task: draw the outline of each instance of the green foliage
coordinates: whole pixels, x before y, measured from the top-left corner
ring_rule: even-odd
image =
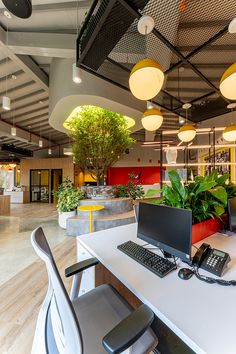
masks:
[[[57,191],[53,192],[53,193],[57,198],[58,196],[58,201],[57,208],[60,213],[64,212],[68,212],[72,211],[76,209],[79,203],[79,200],[83,199],[85,196],[81,189],[79,188],[76,189],[71,181],[70,181],[67,176],[66,178],[59,187]]]
[[[130,132],[127,128],[125,117],[119,114],[99,107],[89,106],[83,106],[81,112],[79,112],[78,116],[72,118],[68,125],[71,130],[70,137],[74,141],[73,150],[75,162],[83,171],[88,170],[92,176],[97,179],[97,185],[102,180],[107,173],[108,168],[116,162],[119,158],[135,141],[130,136]]]
[[[122,198],[128,197],[134,199],[132,200],[138,199],[140,199],[144,198],[145,193],[143,188],[142,186],[137,184],[137,181],[135,176],[134,173],[130,173],[132,174],[129,174],[129,180],[127,184],[123,184],[119,185],[116,186],[116,196]]]
[[[226,183],[229,178],[229,174],[218,177],[217,175],[217,171],[213,171],[209,176],[199,176],[195,177],[194,181],[184,186],[181,181],[180,177],[176,171],[172,170],[169,174],[170,185],[165,185],[162,189],[162,198],[153,201],[154,203],[163,204],[170,206],[192,210],[193,223],[197,223],[210,218],[219,217],[225,212],[228,198],[236,195],[236,188],[234,184],[227,185]],[[147,192],[147,196],[152,196],[153,191],[151,190]]]

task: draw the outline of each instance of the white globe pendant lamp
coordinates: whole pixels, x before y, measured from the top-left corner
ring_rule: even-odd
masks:
[[[230,100],[236,100],[236,63],[234,63],[226,70],[222,76],[220,83],[220,86],[219,86],[221,94],[226,98]]]
[[[196,134],[196,130],[192,125],[186,124],[179,129],[178,133],[178,137],[181,141],[185,142],[189,142],[193,140],[195,138]],[[187,120],[187,110],[192,107],[190,103],[187,103],[183,105],[182,108],[186,110],[186,122]]]
[[[145,129],[149,131],[154,131],[158,129],[162,125],[163,121],[163,116],[159,110],[155,108],[151,109],[147,109],[144,113],[141,119],[142,124]]]
[[[224,140],[228,142],[232,142],[236,141],[236,124],[232,124],[228,126],[224,129],[222,136],[223,135]],[[236,103],[231,103],[227,105],[227,108],[232,110],[233,111],[236,107]]]
[[[155,97],[160,91],[163,85],[164,81],[164,75],[163,70],[160,64],[156,60],[148,58],[145,58],[134,65],[129,78],[129,86],[132,93],[135,97],[141,100],[149,100]],[[150,34],[154,27],[154,19],[150,16],[145,15],[140,18],[138,25],[138,29],[139,33],[145,35]]]

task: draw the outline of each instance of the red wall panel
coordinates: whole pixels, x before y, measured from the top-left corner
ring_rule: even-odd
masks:
[[[160,167],[158,166],[153,166],[149,167],[113,167],[109,168],[108,175],[108,179],[107,184],[109,185],[122,184],[127,184],[127,183],[129,179],[129,174],[132,173],[139,176],[138,180],[138,184],[149,185],[160,182]]]

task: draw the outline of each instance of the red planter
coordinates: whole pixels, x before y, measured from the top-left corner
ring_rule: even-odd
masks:
[[[223,225],[223,222],[218,218],[213,218],[215,219],[211,219],[192,225],[192,242],[193,244],[215,233],[221,229],[222,229]]]

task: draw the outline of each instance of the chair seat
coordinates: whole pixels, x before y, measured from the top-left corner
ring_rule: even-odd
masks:
[[[111,330],[123,319],[131,313],[133,309],[119,294],[113,287],[107,284],[104,284],[79,297],[79,300],[77,299],[73,301],[73,305],[80,324],[84,347],[84,354],[106,354],[106,352],[102,345],[102,338]],[[132,347],[131,354],[140,354],[149,353],[155,344],[157,345],[157,339],[151,329],[148,329]]]

